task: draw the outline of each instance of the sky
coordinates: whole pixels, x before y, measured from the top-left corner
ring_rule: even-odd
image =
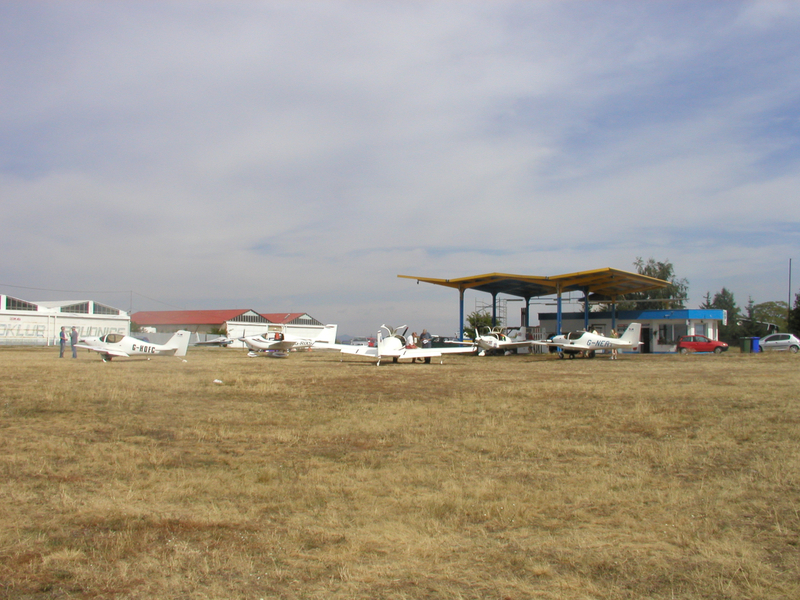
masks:
[[[0,292],[27,300],[91,299],[127,310],[243,308],[267,313],[304,312],[348,335],[372,335],[383,322],[446,335],[458,331],[458,291],[396,276],[451,278],[494,272],[544,276],[610,267],[634,272],[637,257],[672,262],[676,276],[689,280],[690,309],[727,287],[740,305],[795,298],[800,277],[800,3],[791,1],[330,1],[5,1],[0,4]],[[466,313],[492,297],[467,291]],[[521,303],[508,303],[509,325],[518,325]],[[795,272],[789,290],[790,258]]]

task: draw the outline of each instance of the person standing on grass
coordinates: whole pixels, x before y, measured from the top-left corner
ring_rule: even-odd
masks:
[[[67,336],[66,327],[62,326],[59,334],[60,350],[59,358],[63,358],[66,344],[67,340]]]
[[[72,357],[77,359],[77,354],[76,345],[78,342],[78,332],[75,326],[73,326],[70,335],[70,343],[72,351]]]
[[[431,334],[426,330],[428,329],[424,329],[420,335],[420,341],[423,348],[432,348],[432,338]]]
[[[616,346],[612,346],[611,352],[612,356],[611,355],[611,360],[616,360],[617,358],[617,353],[618,351]],[[616,330],[612,328],[610,336],[612,338],[618,338],[619,336]]]
[[[406,348],[411,349],[416,349],[419,340],[418,336],[416,332],[412,332],[410,335],[406,337]],[[416,363],[417,359],[413,358],[411,362]]]
[[[427,329],[423,329],[423,330],[419,337],[419,345],[424,349],[430,349],[432,346],[432,337]],[[424,363],[429,364],[431,359],[430,357],[426,357],[421,359]],[[413,361],[416,362],[416,359]]]

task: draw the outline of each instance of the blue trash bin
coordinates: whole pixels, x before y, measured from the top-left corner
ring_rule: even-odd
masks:
[[[759,338],[755,337],[740,337],[741,349],[742,353],[749,353],[758,352],[758,344]]]

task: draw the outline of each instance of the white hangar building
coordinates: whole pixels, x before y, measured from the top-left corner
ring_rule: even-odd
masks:
[[[71,329],[75,325],[81,337],[90,336],[101,336],[109,333],[130,334],[130,317],[125,311],[98,303],[92,300],[31,302],[14,297],[0,294],[0,345],[57,345],[61,326]]]

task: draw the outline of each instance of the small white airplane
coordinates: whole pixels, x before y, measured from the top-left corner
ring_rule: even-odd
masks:
[[[222,336],[221,336],[203,341],[196,341],[191,345],[198,346],[217,346],[226,347],[230,344],[237,340],[235,339]]]
[[[390,358],[396,363],[402,359],[421,359],[426,363],[430,363],[432,358],[441,358],[442,354],[471,353],[475,351],[475,346],[452,348],[408,348],[408,343],[404,335],[409,327],[392,328],[386,325],[382,325],[376,336],[377,342],[375,347],[334,344],[327,344],[323,342],[316,342],[313,348],[340,350],[342,354],[350,354],[368,357],[376,361],[376,366],[380,366],[381,360]],[[399,329],[403,329],[403,333],[398,333]]]
[[[295,337],[286,333],[284,328],[280,326],[269,326],[268,331],[254,336],[248,336],[237,338],[249,348],[248,357],[256,357],[263,353],[267,356],[275,358],[286,358],[291,350],[311,349],[316,342],[335,345],[336,325],[326,325],[316,339]]]
[[[511,354],[511,351],[517,348],[528,347],[529,349],[532,345],[530,340],[522,341],[513,340],[506,334],[507,328],[498,326],[493,328],[483,327],[485,333],[481,334],[473,341],[449,341],[448,343],[464,345],[475,345],[480,349],[478,355],[481,356],[502,352],[506,354]]]
[[[585,331],[570,332],[564,335],[559,335],[548,341],[533,341],[532,344],[549,346],[557,349],[560,359],[567,355],[572,358],[579,354],[589,358],[593,358],[597,350],[626,349],[637,349],[642,343],[640,339],[641,323],[631,323],[620,338],[613,338]]]
[[[182,330],[175,333],[166,344],[161,345],[148,342],[132,337],[114,333],[110,333],[100,337],[88,337],[80,339],[76,347],[82,349],[98,352],[104,362],[108,362],[114,357],[128,357],[136,355],[157,356],[176,356],[181,357],[185,356],[190,339],[190,331]]]

